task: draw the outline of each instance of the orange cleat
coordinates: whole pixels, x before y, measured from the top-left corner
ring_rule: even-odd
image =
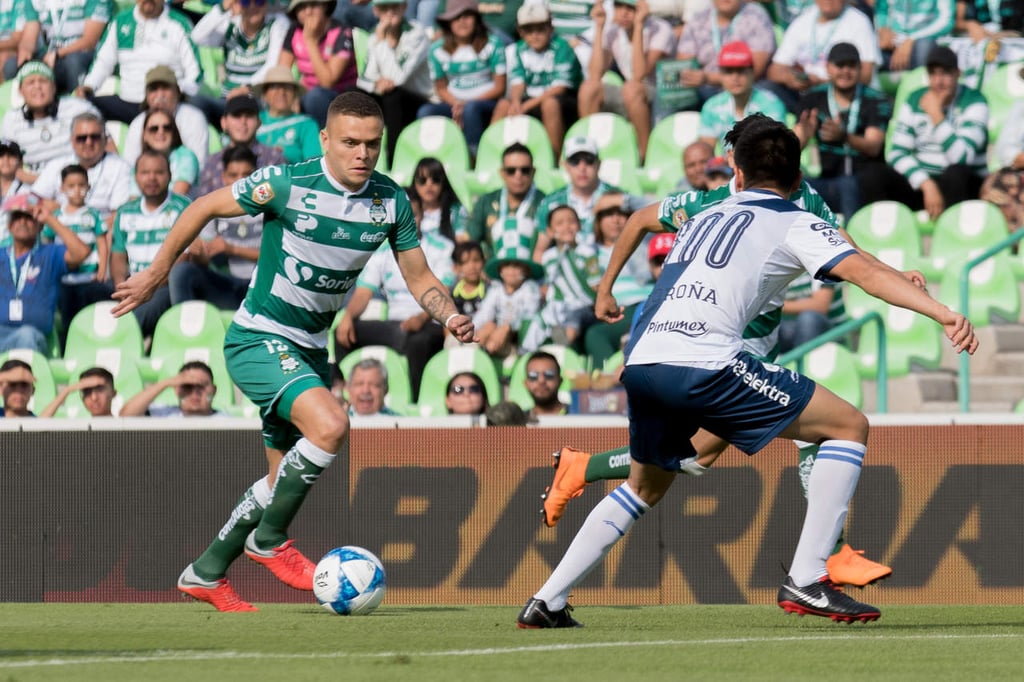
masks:
[[[563,515],[568,501],[581,495],[587,483],[585,476],[588,462],[592,454],[567,447],[563,447],[559,453],[553,453],[555,473],[552,485],[548,487],[542,497],[544,522],[547,527],[554,527]]]
[[[206,602],[214,606],[219,612],[254,612],[259,611],[256,607],[240,598],[226,578],[210,582],[198,578],[190,563],[185,569],[178,580],[177,586],[180,591],[200,601]]]
[[[844,544],[840,551],[828,558],[826,565],[829,577],[835,585],[850,585],[862,588],[890,576],[892,572],[891,568],[863,557],[864,550],[853,550],[848,544]]]
[[[253,531],[246,539],[244,552],[251,559],[265,566],[280,580],[287,585],[296,589],[306,591],[312,591],[315,565],[293,546],[293,540],[288,540],[278,547],[267,550],[259,549],[255,543]]]

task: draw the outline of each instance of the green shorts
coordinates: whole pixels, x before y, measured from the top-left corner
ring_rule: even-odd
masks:
[[[262,430],[265,444],[274,449],[289,450],[301,436],[301,432],[289,421],[292,404],[300,394],[312,388],[329,386],[329,369],[328,354],[325,349],[311,349],[298,346],[281,336],[250,330],[232,323],[226,335],[224,351],[227,368],[233,382],[259,408],[263,423]]]

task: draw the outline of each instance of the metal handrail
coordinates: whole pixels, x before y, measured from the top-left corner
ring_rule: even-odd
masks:
[[[882,317],[877,311],[871,311],[859,318],[848,320],[811,340],[783,354],[775,360],[775,364],[784,365],[795,361],[797,372],[803,372],[803,357],[815,349],[825,344],[848,334],[872,322],[876,323],[876,328],[878,336],[878,367],[876,379],[877,387],[877,412],[882,413],[887,413],[887,358],[885,325]]]
[[[969,317],[969,277],[971,270],[1024,238],[1024,230],[1018,230],[964,264],[959,277],[959,292],[960,312]],[[960,412],[968,412],[970,399],[970,374],[969,355],[961,352],[959,360],[958,385],[958,403]]]

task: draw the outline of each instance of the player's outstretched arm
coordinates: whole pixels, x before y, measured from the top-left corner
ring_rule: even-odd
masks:
[[[924,289],[920,288],[897,271],[876,261],[870,260],[858,253],[845,258],[831,269],[831,274],[859,286],[866,292],[891,304],[926,315],[942,325],[946,334],[958,352],[974,353],[978,345],[972,323],[962,314],[954,311],[931,297]]]
[[[887,268],[892,267],[879,260],[874,255],[858,246],[854,240],[844,228],[840,227],[838,229],[841,236],[863,256],[869,260],[874,261]],[[899,271],[892,268],[895,272],[900,273],[904,278],[908,280],[916,286],[923,289],[927,284],[924,274],[917,270]]]
[[[117,285],[113,297],[118,303],[111,312],[116,316],[120,316],[134,309],[151,298],[153,294],[167,279],[171,268],[179,257],[196,238],[204,226],[212,219],[242,216],[244,212],[234,197],[230,187],[224,187],[199,198],[181,213],[159,250],[150,266]]]
[[[424,310],[430,314],[431,318],[441,323],[462,343],[477,341],[472,318],[459,313],[447,289],[430,269],[420,246],[410,249],[397,252],[396,257],[401,272],[410,291]]]
[[[612,323],[622,318],[623,310],[618,304],[611,292],[614,284],[622,269],[648,233],[657,233],[666,231],[658,220],[660,207],[660,203],[653,203],[633,213],[628,220],[613,248],[607,268],[598,285],[595,303],[595,315],[599,319]]]

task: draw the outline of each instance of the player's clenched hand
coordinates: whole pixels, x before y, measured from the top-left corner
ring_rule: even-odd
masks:
[[[446,323],[447,328],[457,340],[463,343],[477,342],[478,340],[475,335],[475,329],[472,319],[468,315],[453,315]]]
[[[927,281],[925,275],[921,272],[917,270],[908,270],[901,273],[903,277],[920,289],[925,290],[927,286]]]
[[[597,318],[608,323],[613,323],[619,321],[623,316],[624,308],[619,306],[614,296],[609,293],[608,294],[598,293],[595,303],[594,311]]]
[[[945,333],[952,343],[958,353],[965,351],[973,355],[978,346],[978,341],[972,324],[963,314],[950,310],[942,321]]]
[[[111,297],[118,302],[111,311],[114,316],[118,317],[133,310],[150,299],[158,288],[162,285],[164,277],[156,275],[149,267],[141,272],[134,274],[126,280],[117,285]]]

